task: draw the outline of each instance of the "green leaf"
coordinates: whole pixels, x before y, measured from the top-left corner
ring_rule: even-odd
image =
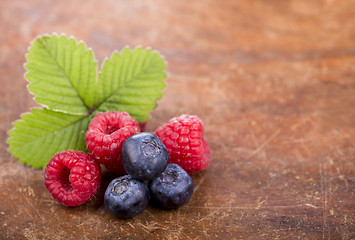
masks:
[[[121,53],[114,52],[111,58],[104,61],[98,80],[96,99],[97,111],[123,111],[127,112],[138,121],[142,122],[149,119],[149,112],[153,110],[156,106],[156,101],[162,97],[162,91],[166,86],[164,82],[166,75],[165,71],[166,65],[163,59],[158,53],[148,49],[139,48],[132,50],[128,48],[124,48]]]
[[[10,138],[8,140],[10,152],[22,162],[35,168],[43,167],[44,168],[55,153],[71,149],[85,151],[86,147],[85,142],[85,134],[90,120],[90,116],[68,114],[68,113],[57,112],[44,108],[34,108],[30,113],[22,114],[22,120],[19,120],[14,123],[14,128],[9,131]]]
[[[28,89],[35,95],[35,99],[38,103],[46,105],[50,109],[62,111],[70,113],[84,113],[89,111],[94,103],[95,95],[95,88],[97,73],[97,62],[95,61],[93,52],[87,49],[83,42],[78,43],[73,38],[69,38],[64,35],[59,36],[55,34],[51,36],[45,36],[37,38],[32,44],[26,57],[28,61],[25,65],[27,71],[26,78],[30,83]]]

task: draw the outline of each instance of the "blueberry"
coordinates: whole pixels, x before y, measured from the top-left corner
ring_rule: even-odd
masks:
[[[124,175],[111,181],[106,190],[104,197],[104,203],[106,208],[113,214],[120,218],[130,218],[135,216],[141,213],[145,209],[149,202],[149,191],[146,184],[143,181],[135,179],[128,175]]]
[[[163,173],[158,177],[153,180],[149,181],[148,186],[151,195],[152,203],[163,208],[178,208],[187,203],[191,196],[193,192],[194,186],[193,182],[191,178],[188,174],[183,168],[176,164],[170,163],[167,167]]]
[[[122,161],[124,168],[128,174],[135,178],[143,180],[151,180],[161,174],[165,169],[168,163],[169,158],[169,154],[166,148],[158,136],[152,133],[142,132],[131,136],[127,138],[123,145],[122,150]]]

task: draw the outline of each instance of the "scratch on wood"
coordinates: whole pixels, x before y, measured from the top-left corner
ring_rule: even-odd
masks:
[[[21,190],[17,191],[24,197],[21,199],[25,199],[25,200],[28,204],[33,210],[44,222],[46,221],[44,217],[40,214],[38,209],[34,207],[30,200],[28,198],[30,197],[26,195],[28,194],[26,194],[22,191]],[[10,180],[10,184],[13,185],[14,188],[16,188],[14,183],[11,181]],[[32,214],[29,214],[29,216],[32,216]],[[25,209],[27,208],[22,208]]]
[[[256,154],[258,153],[271,141],[280,133],[280,129],[277,130],[267,139],[255,150],[244,159],[244,161],[248,160]]]
[[[301,153],[297,150],[295,150],[293,151],[297,160],[301,163],[303,163],[305,159]]]
[[[156,222],[152,222],[148,224],[148,222],[144,222],[146,223],[144,224],[140,222],[138,222],[137,225],[140,225],[144,231],[147,231],[145,232],[150,233],[157,229],[168,230],[168,228],[163,227]],[[133,224],[128,224],[132,227],[131,225]],[[134,226],[133,227],[134,229]]]
[[[314,208],[319,208],[317,206],[316,206],[308,203],[304,205]]]
[[[196,222],[200,222],[204,221],[204,220],[209,218],[210,217],[214,216],[216,212],[210,212],[210,213],[203,217],[198,219],[197,221],[196,219]]]
[[[321,190],[323,201],[322,205],[323,211],[322,210],[323,226],[323,238],[324,240],[326,236],[324,235],[326,234],[328,235],[327,238],[330,239],[330,231],[328,226],[326,217],[327,211],[327,200],[326,183],[325,174],[327,173],[323,170],[325,169],[323,161],[322,161],[320,157],[319,162],[319,170],[320,180]]]
[[[256,206],[212,206],[187,206],[184,208],[201,209],[218,209],[216,210],[224,209],[228,209],[235,210],[233,209],[246,210],[250,210],[261,209],[265,210],[270,209],[283,209],[299,207],[303,207],[320,208],[310,203],[301,204],[287,205],[266,206],[262,206],[266,201],[267,200],[263,200]],[[261,206],[257,206],[260,204],[261,204]]]
[[[268,198],[268,196],[265,198],[263,198],[259,197],[258,200],[257,206],[254,208],[258,210],[259,209],[260,209],[263,204],[266,203],[266,202]]]
[[[126,223],[130,226],[130,227],[134,229],[135,228],[133,224],[129,222]]]
[[[180,220],[181,216],[180,213],[180,209],[177,210],[177,213],[176,217],[177,215],[176,222],[177,226],[181,225],[180,224]],[[182,235],[183,228],[181,227],[179,227],[178,231],[177,229],[177,234],[174,236],[178,239],[180,239],[181,233]]]
[[[256,147],[260,146],[260,144],[255,135],[253,131],[252,130],[251,135],[255,144],[255,148]],[[265,160],[267,157],[265,149],[264,149],[261,151]]]
[[[341,160],[343,155],[344,155],[343,151],[338,147],[336,147],[336,149],[337,153],[341,156],[338,159],[339,163],[340,162],[342,163],[338,165],[342,170],[343,173],[344,171],[344,165],[342,160]],[[349,189],[349,185],[347,179],[347,177],[346,179],[342,173],[341,176],[339,172],[338,171],[339,175],[339,179],[344,181],[346,187],[346,191],[349,191],[350,187]],[[338,167],[337,170],[339,169]]]
[[[194,192],[196,192],[200,186],[204,181],[206,179],[206,175],[203,175],[200,179],[200,180],[196,186],[194,188]]]
[[[308,122],[312,122],[312,116],[309,116],[309,117],[302,119],[300,119],[302,120],[292,125],[290,128],[292,131],[296,131],[299,126],[303,125]]]

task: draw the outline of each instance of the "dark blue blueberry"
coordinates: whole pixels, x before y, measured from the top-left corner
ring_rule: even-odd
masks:
[[[106,208],[113,214],[120,218],[130,218],[135,216],[141,213],[146,207],[149,202],[149,191],[146,184],[143,181],[135,179],[128,175],[126,175],[115,179],[110,183],[106,190],[104,197],[104,203]]]
[[[122,147],[122,161],[124,168],[128,174],[135,178],[143,180],[151,180],[160,175],[165,169],[168,163],[169,158],[169,154],[166,148],[158,136],[152,133],[143,132],[131,136],[127,138]]]
[[[187,172],[183,168],[176,164],[170,163],[167,167],[163,173],[158,177],[153,180],[149,181],[148,186],[153,204],[154,204],[163,208],[178,208],[187,203],[192,195],[194,187],[193,181]]]

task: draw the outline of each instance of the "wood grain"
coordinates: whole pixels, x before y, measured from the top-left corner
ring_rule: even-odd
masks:
[[[105,0],[47,1],[1,0],[0,5],[0,140],[0,239],[310,239],[355,239],[355,2],[350,0],[306,1],[261,1],[210,0],[198,1],[123,1]],[[149,47],[159,50],[168,62],[167,89],[147,125],[147,130],[152,131],[172,117],[185,113],[198,115],[205,122],[205,136],[211,148],[211,165],[207,170],[192,176],[196,187],[192,198],[188,204],[178,210],[166,211],[150,207],[139,216],[128,220],[119,220],[108,213],[103,206],[103,193],[111,177],[105,174],[99,193],[93,201],[76,208],[65,208],[53,200],[43,185],[43,169],[35,170],[22,164],[7,151],[7,132],[22,113],[37,105],[27,91],[23,65],[30,42],[38,35],[51,32],[65,33],[85,42],[93,49],[100,64],[115,51],[127,45]]]

